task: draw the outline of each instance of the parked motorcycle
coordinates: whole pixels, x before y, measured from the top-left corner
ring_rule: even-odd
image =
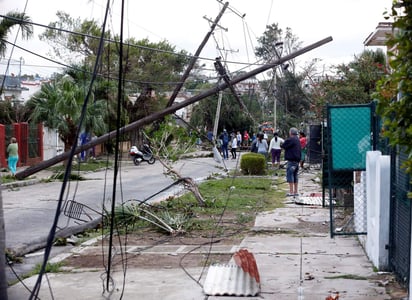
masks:
[[[153,155],[152,151],[149,146],[150,145],[144,144],[141,150],[139,150],[136,146],[132,146],[129,152],[132,157],[133,161],[135,165],[139,165],[142,161],[146,161],[149,164],[154,164],[155,162],[155,158]]]

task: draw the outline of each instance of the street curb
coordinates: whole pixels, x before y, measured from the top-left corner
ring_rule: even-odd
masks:
[[[21,180],[13,182],[5,183],[1,185],[5,187],[6,188],[13,188],[32,185],[39,183],[43,179],[34,178],[36,179],[22,180]]]
[[[19,244],[9,250],[16,256],[19,257],[24,256],[24,255],[35,251],[44,248],[47,244],[48,236],[38,238],[34,239],[25,243]],[[102,217],[93,220],[89,222],[79,225],[68,227],[60,231],[56,232],[55,238],[64,238],[79,233],[86,231],[84,230],[92,229],[96,228],[102,221]]]

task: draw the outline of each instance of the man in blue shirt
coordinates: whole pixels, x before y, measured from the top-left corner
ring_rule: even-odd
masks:
[[[289,192],[286,196],[299,196],[298,189],[298,179],[299,163],[301,159],[301,147],[300,142],[298,136],[298,132],[297,128],[291,128],[289,131],[289,136],[281,146],[285,151],[285,160],[287,160],[287,164],[286,173],[287,181],[289,185]]]

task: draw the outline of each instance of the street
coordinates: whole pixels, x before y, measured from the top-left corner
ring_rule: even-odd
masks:
[[[62,184],[61,182],[40,182],[36,184],[3,190],[3,199],[6,233],[6,248],[15,249],[24,254],[24,248],[30,249],[30,245],[41,243],[48,234],[54,219]],[[74,204],[74,209],[70,210],[63,205],[58,224],[59,230],[75,227],[97,217],[105,205],[106,209],[110,209],[113,192],[114,169],[110,169],[106,171],[91,172],[82,174],[88,180],[80,181],[73,181],[68,184],[63,199],[64,203]],[[120,162],[117,176],[116,195],[116,203],[121,203],[132,199],[139,200],[144,200],[173,183],[173,179],[164,175],[161,163],[157,162],[153,165],[143,163],[138,166],[133,165],[131,160]],[[230,169],[236,166],[236,160],[227,160],[224,165],[216,162],[212,157],[205,158],[194,158],[181,160],[173,165],[174,169],[179,172],[182,176],[189,177],[199,180],[216,173],[222,173],[226,167]],[[150,201],[164,198],[177,192],[182,187],[178,185],[154,197]],[[75,209],[80,207],[82,211]]]

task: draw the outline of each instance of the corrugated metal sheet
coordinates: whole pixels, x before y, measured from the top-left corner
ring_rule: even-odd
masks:
[[[203,288],[204,293],[208,295],[221,296],[225,295],[232,296],[256,296],[260,291],[260,284],[248,273],[244,272],[242,268],[236,265],[227,264],[229,265],[214,265],[210,266],[208,272]]]

